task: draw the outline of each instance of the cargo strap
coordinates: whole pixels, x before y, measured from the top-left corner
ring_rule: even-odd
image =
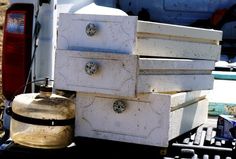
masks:
[[[7,111],[8,114],[14,119],[20,122],[26,123],[29,124],[37,125],[48,126],[64,126],[71,125],[73,126],[75,122],[75,118],[69,119],[60,120],[56,119],[40,119],[34,118],[23,116],[13,112],[10,106]]]

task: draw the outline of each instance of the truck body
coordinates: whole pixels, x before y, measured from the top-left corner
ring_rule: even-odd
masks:
[[[214,67],[214,61],[220,60],[220,43],[222,36],[221,32],[205,29],[193,29],[189,26],[200,20],[209,20],[215,11],[231,7],[236,3],[232,0],[220,1],[203,0],[190,2],[183,0],[172,1],[168,0],[157,1],[153,0],[144,1],[138,0],[83,0],[79,1],[73,0],[11,0],[6,16],[3,53],[3,68],[3,93],[6,98],[5,107],[11,107],[11,102],[17,94],[33,92],[38,92],[40,86],[46,77],[55,81],[55,90],[75,91],[79,110],[76,119],[75,134],[81,137],[89,137],[164,147],[168,147],[168,141],[202,124],[207,116],[207,101],[203,90],[212,89],[213,78],[210,74]],[[82,33],[77,37],[72,34],[83,32],[82,28],[84,21],[98,22],[103,20],[107,22],[124,21],[126,16],[135,17],[142,21],[135,22],[135,18],[125,23],[123,29],[130,32],[115,32],[114,36],[121,33],[120,39],[109,39],[114,25],[101,26],[107,29],[107,33],[101,41],[108,40],[108,44],[103,42],[89,40],[94,34],[90,27],[89,37],[83,37]],[[95,82],[89,85],[94,78],[89,78],[82,72],[75,75],[76,69],[82,69],[82,63],[89,63],[88,59],[94,59],[104,67],[109,65],[112,71],[108,70]],[[129,114],[113,119],[113,115],[105,116],[111,112],[107,111],[102,112],[105,107],[114,101],[118,101],[118,112],[120,109],[119,97],[123,99],[135,110]],[[171,49],[169,57],[177,61],[160,60],[144,59],[151,56],[155,57],[155,52],[148,48],[161,49]],[[133,77],[127,79],[117,78],[116,84],[112,83],[113,78],[105,78],[107,74],[115,78],[117,74]],[[6,112],[7,108],[4,114],[4,128],[9,131],[10,117]],[[192,44],[192,51],[200,53],[191,55],[184,54],[186,46]],[[17,29],[11,28],[12,19],[17,19],[20,24]],[[14,52],[18,48],[23,53],[16,56],[21,58],[21,62],[14,58]],[[11,51],[14,39],[24,41]],[[224,28],[234,33],[234,21]],[[135,49],[130,41],[133,41],[144,48]],[[184,112],[189,115],[183,117],[181,125],[177,122]],[[204,51],[213,52],[213,56],[205,57]],[[88,125],[83,123],[83,114],[87,115]],[[174,85],[170,86],[164,82],[175,83],[186,87],[180,87]],[[196,83],[187,86],[183,84],[195,79]],[[164,39],[159,41],[160,47],[154,41],[160,37]],[[161,66],[164,71],[160,74],[156,68]],[[169,92],[155,96],[151,93]],[[143,106],[143,111],[148,114],[138,114]],[[158,100],[162,101],[160,106],[155,107]],[[83,16],[80,18],[72,17],[78,14]],[[191,118],[193,125],[186,123]],[[121,123],[127,122],[127,126],[122,127]],[[182,55],[173,54],[176,52],[183,52]],[[132,58],[132,52],[139,52]],[[167,54],[158,56],[165,59]],[[146,54],[146,49],[154,55]],[[111,121],[107,123],[107,117],[111,117]],[[179,50],[174,48],[184,45]],[[139,81],[131,80],[134,76]],[[114,49],[109,43],[113,41]],[[17,76],[20,81],[15,83]],[[122,61],[122,57],[129,60]],[[183,107],[181,111],[174,111]],[[23,30],[30,28],[29,32]],[[132,126],[138,122],[137,127]],[[88,107],[87,102],[92,102]],[[200,108],[200,104],[206,106]],[[118,68],[122,65],[127,67]],[[200,114],[205,117],[199,118]],[[96,53],[85,53],[91,51]],[[149,83],[154,86],[150,88]],[[194,91],[189,93],[183,91]],[[103,55],[96,52],[103,52]],[[157,78],[155,75],[162,75]],[[158,122],[165,119],[165,122]],[[191,106],[191,110],[186,107]],[[154,122],[158,124],[148,124]],[[145,127],[143,131],[140,127]],[[92,95],[83,94],[84,92]],[[152,39],[146,42],[148,38]],[[168,63],[162,66],[164,62]],[[204,79],[205,83],[200,81]],[[127,39],[123,38],[128,35]],[[117,63],[113,62],[114,58]],[[18,34],[16,37],[12,36]]]

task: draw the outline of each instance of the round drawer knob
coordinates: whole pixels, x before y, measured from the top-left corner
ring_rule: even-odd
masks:
[[[88,62],[85,67],[85,70],[88,75],[92,75],[96,74],[99,68],[98,64],[97,64],[93,62]]]
[[[86,34],[89,36],[94,36],[97,32],[97,28],[95,24],[89,23],[88,25],[87,23],[86,30]]]
[[[118,100],[114,102],[113,105],[113,110],[117,113],[121,113],[125,111],[127,106],[125,102],[121,100]]]

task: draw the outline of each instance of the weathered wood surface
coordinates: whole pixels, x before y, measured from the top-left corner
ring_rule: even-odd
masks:
[[[89,137],[133,143],[156,146],[167,147],[169,140],[182,134],[204,123],[207,116],[207,110],[208,101],[199,99],[195,101],[196,98],[185,98],[185,100],[181,97],[187,97],[185,93],[181,94],[167,95],[169,94],[157,94],[141,95],[134,99],[107,98],[98,95],[84,94],[77,93],[76,106],[76,113],[75,136]],[[118,100],[123,100],[126,104],[126,108],[123,113],[118,113],[113,110],[113,103]],[[171,107],[177,104],[181,107],[171,112]],[[195,95],[199,94],[201,92],[195,93]]]
[[[140,58],[136,55],[107,53],[61,50],[57,50],[56,54],[55,71],[55,88],[60,89],[89,93],[107,94],[115,96],[124,96],[135,97],[140,93],[165,92],[184,91],[205,90],[213,89],[213,77],[210,71],[214,69],[214,61],[196,60],[170,59],[146,58]],[[99,66],[98,71],[93,75],[88,75],[85,70],[85,67],[88,62],[94,62]]]
[[[215,61],[219,60],[221,49],[220,41],[222,40],[222,31],[220,31],[175,25],[142,21],[138,21],[136,16],[118,16],[104,15],[70,14],[60,14],[58,34],[58,43],[57,47],[60,49],[76,50],[97,51],[132,54],[140,55],[144,56],[165,57],[178,58],[199,59],[211,60]],[[94,24],[97,28],[97,33],[93,36],[88,36],[86,33],[86,28],[89,23]]]
[[[137,21],[137,17],[133,16],[120,16],[102,15],[70,14],[60,14],[59,20],[58,37],[58,46],[57,44],[58,49],[79,50],[111,52],[131,54],[135,49]],[[86,28],[88,24],[94,24],[97,29],[96,33],[92,36],[88,36],[86,33]]]
[[[147,56],[166,57],[178,58],[201,59],[213,60],[215,61],[219,60],[221,49],[221,45],[218,44],[222,39],[222,31],[220,31],[190,27],[175,25],[159,23],[139,21],[137,31],[137,42],[135,54]]]
[[[117,54],[112,54],[89,52],[71,51],[57,50],[56,56],[55,71],[55,88],[60,89],[82,92],[87,93],[93,93],[108,94],[118,96],[129,96],[133,97],[136,96],[136,92],[137,72],[137,56]],[[92,75],[88,75],[85,70],[85,65],[90,62],[94,62],[98,65],[98,69],[96,73]]]

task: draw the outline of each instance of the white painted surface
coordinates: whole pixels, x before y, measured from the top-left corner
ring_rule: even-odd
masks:
[[[139,93],[156,92],[165,92],[180,91],[184,91],[203,90],[208,90],[213,89],[213,82],[214,78],[213,75],[139,75],[138,78],[137,92]]]
[[[106,52],[110,52],[130,54],[134,51],[135,47],[136,37],[137,21],[137,17],[133,16],[119,16],[103,15],[69,14],[65,14],[61,13],[59,18],[58,39],[58,49],[73,50],[101,51]],[[86,33],[86,26],[90,23],[95,24],[97,28],[97,33],[93,36],[88,36]]]
[[[222,40],[222,31],[210,29],[205,29],[201,28],[191,27],[180,25],[175,25],[162,23],[143,21],[139,21],[138,24],[137,32],[140,33],[147,33],[158,34],[168,36],[179,37],[183,37],[187,39],[185,40],[191,39],[195,39],[201,41],[199,40],[203,39],[216,42]]]
[[[183,102],[184,103],[187,104],[187,105],[195,102],[204,98],[208,95],[210,91],[208,90],[200,90],[202,91],[197,91],[185,92],[169,94],[170,95],[172,96],[172,100],[171,109],[175,110],[176,109],[180,106],[184,106]]]
[[[82,8],[94,2],[94,0],[78,0],[80,1],[76,0],[57,0],[57,5],[58,17],[60,13],[73,13]]]
[[[221,48],[219,44],[222,38],[222,31],[220,31],[175,25],[159,23],[139,21],[137,27],[137,17],[129,16],[122,16],[100,15],[86,14],[86,8],[95,4],[91,4],[77,12],[82,14],[60,14],[59,23],[59,27],[58,48],[61,49],[78,50],[97,51],[101,51],[117,53],[135,54],[139,55],[161,57],[183,58],[194,59],[204,59],[218,61],[220,56]],[[93,23],[98,26],[99,30],[95,36],[90,37],[86,35],[85,30],[87,23]],[[137,45],[136,42],[136,37],[137,39]]]
[[[127,107],[125,111],[119,114],[113,111],[113,103],[120,98],[109,98],[88,94],[88,95],[77,93],[76,104],[76,113],[75,136],[95,138],[118,141],[133,143],[166,147],[168,146],[168,141],[175,136],[181,135],[181,133],[188,131],[192,128],[204,123],[203,116],[199,114],[200,112],[199,110],[196,117],[198,122],[193,121],[191,116],[190,120],[183,115],[184,120],[188,120],[188,125],[184,126],[182,121],[180,121],[181,117],[181,113],[173,114],[170,110],[171,106],[179,100],[174,100],[175,97],[178,98],[180,97],[174,95],[154,94],[144,95],[140,95],[136,98],[127,100],[123,99],[127,105]],[[192,105],[186,105],[184,106],[193,107],[189,109],[184,108],[184,112],[187,109],[189,114],[194,115],[195,111],[196,104]],[[175,119],[178,125],[178,128],[170,124],[171,121]],[[186,98],[185,102],[184,100],[178,102],[183,105],[187,102],[191,100]],[[202,112],[204,116],[206,112]],[[181,131],[177,131],[181,127]],[[198,104],[201,105],[201,102]]]
[[[202,60],[184,59],[158,58],[139,58],[139,69],[142,70],[157,70],[162,71],[160,70],[168,71],[166,70],[183,71],[192,71],[196,70],[207,71],[207,70],[211,71],[215,69],[215,63],[214,61]]]
[[[124,16],[128,16],[127,13],[119,9],[108,7],[101,6],[94,4],[96,3],[92,3],[82,8],[75,12],[77,14],[89,14],[104,15],[113,15]]]
[[[208,105],[209,103],[207,99],[206,99],[192,104],[192,105],[187,107],[181,108],[170,113],[170,123],[169,139],[172,139],[179,136],[179,134],[182,134],[191,130],[197,126],[198,126],[206,122],[208,114]]]
[[[221,46],[219,44],[222,38],[222,31],[213,30],[188,27],[177,25],[164,24],[160,23],[147,22],[139,21],[137,31],[137,41],[136,50],[135,54],[141,55],[161,57],[184,58],[196,59],[219,60],[221,50]]]
[[[86,6],[91,4],[94,3],[98,5],[103,6],[115,8],[115,0],[57,0],[57,7],[58,13],[74,13]],[[90,12],[94,12],[92,11],[90,10]]]
[[[144,37],[138,37],[137,40],[137,45],[135,54],[147,56],[164,57],[181,58],[196,59],[200,59],[215,60],[215,61],[219,60],[221,50],[221,46],[217,45],[208,44],[200,43],[196,43],[185,41],[173,40],[163,39]]]
[[[57,3],[57,1],[53,0],[54,1],[51,0],[50,4],[43,4],[39,11],[38,20],[38,21],[41,25],[39,36],[37,40],[38,46],[36,50],[34,62],[34,69],[33,67],[34,73],[33,71],[34,76],[32,76],[32,82],[36,79],[43,79],[47,77],[50,79],[54,79],[54,75],[55,55],[56,48],[57,30],[57,15],[55,7]]]
[[[60,89],[88,93],[106,94],[106,95],[135,97],[140,93],[165,92],[184,91],[205,90],[213,89],[213,77],[210,71],[214,69],[214,61],[196,60],[171,59],[153,58],[139,58],[135,55],[91,52],[78,51],[62,50],[57,50],[56,54],[55,77],[55,83],[54,85],[56,89]],[[99,71],[93,75],[88,75],[85,70],[86,63],[93,62],[98,63]]]
[[[60,89],[69,90],[88,93],[97,93],[108,94],[118,96],[129,96],[133,97],[136,96],[136,91],[137,65],[138,63],[137,56],[135,56],[124,54],[113,54],[103,53],[87,52],[75,51],[57,50],[56,54],[55,75],[55,88]],[[86,63],[91,62],[97,63],[99,67],[98,72],[93,75],[88,75],[85,70]]]

